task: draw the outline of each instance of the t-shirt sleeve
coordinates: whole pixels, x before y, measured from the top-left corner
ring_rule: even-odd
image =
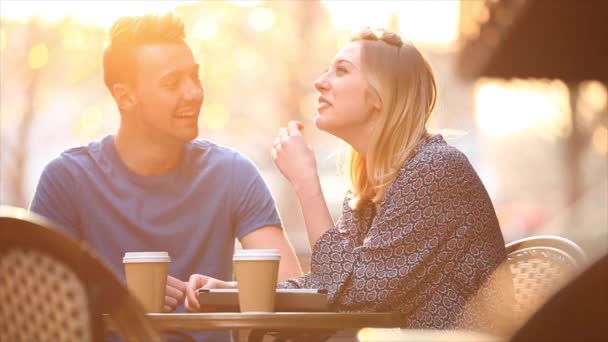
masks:
[[[270,192],[268,187],[257,168],[252,161],[241,155],[236,154],[233,161],[232,174],[232,186],[233,214],[235,225],[235,235],[240,239],[251,232],[259,228],[266,226],[274,226],[281,227],[281,221],[277,210],[275,201]]]
[[[72,197],[72,191],[75,191],[75,185],[65,164],[65,160],[59,157],[48,164],[43,171],[36,188],[34,196],[30,206],[30,211],[45,217],[58,225],[58,228],[77,238],[78,216],[75,204]]]

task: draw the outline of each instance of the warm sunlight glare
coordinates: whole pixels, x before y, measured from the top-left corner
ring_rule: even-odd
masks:
[[[4,50],[6,48],[7,44],[7,37],[6,33],[4,29],[0,29],[0,51]]]
[[[416,42],[421,42],[440,45],[449,45],[456,40],[458,33],[459,1],[443,0],[432,1],[424,0],[398,1],[331,1],[327,0],[323,3],[328,9],[335,27],[342,30],[354,31],[366,26],[374,27],[387,27],[391,15],[396,15],[398,19],[398,27],[393,29],[399,30],[406,39]]]
[[[125,15],[134,15],[152,12],[166,12],[174,10],[176,6],[185,3],[190,3],[193,1],[100,1],[96,0],[86,1],[16,1],[4,0],[0,2],[0,12],[2,17],[17,20],[27,20],[33,17],[41,18],[46,21],[54,21],[69,17],[74,19],[81,24],[108,27],[118,18]]]
[[[248,23],[254,30],[259,31],[266,31],[270,29],[274,24],[275,20],[275,16],[272,10],[267,8],[257,7],[250,13],[248,19]]]
[[[600,153],[604,155],[608,155],[608,129],[604,126],[600,126],[595,129],[595,130],[592,137],[592,142],[595,149]]]
[[[603,110],[608,104],[608,90],[605,85],[598,81],[589,81],[583,83],[580,95],[581,99],[588,104],[590,110],[598,112]]]
[[[482,80],[477,83],[475,91],[475,118],[478,126],[482,132],[490,136],[505,137],[526,130],[533,130],[537,133],[549,139],[567,135],[570,128],[569,116],[570,108],[567,86],[560,81],[502,81]]]
[[[585,81],[579,87],[579,95],[577,103],[577,108],[581,123],[584,125],[591,125],[596,119],[605,109],[608,103],[608,95],[606,87],[600,81]]]
[[[258,0],[226,0],[226,2],[244,7],[255,7],[261,2]]]
[[[45,43],[40,43],[31,47],[28,54],[28,63],[30,68],[35,70],[44,67],[48,62],[48,49]]]
[[[299,105],[300,115],[308,120],[312,120],[317,114],[317,108],[319,93],[315,91],[309,93],[301,98]]]
[[[214,17],[203,17],[197,21],[193,28],[191,32],[191,36],[196,39],[204,41],[208,41],[213,40],[216,36],[219,30],[217,19]]]
[[[245,49],[237,50],[234,55],[235,61],[238,66],[240,70],[244,72],[255,71],[256,67],[261,63],[260,58],[254,50]]]
[[[203,128],[207,128],[213,130],[220,130],[224,128],[228,123],[230,119],[230,114],[224,105],[219,103],[214,103],[207,105],[202,110],[200,119]]]
[[[98,133],[103,123],[104,116],[102,110],[97,106],[91,106],[85,110],[79,119],[78,132],[83,138],[91,139]]]
[[[336,28],[342,30],[348,30],[353,31],[365,26],[376,27],[382,27],[386,25],[392,8],[395,8],[394,3],[383,1],[372,3],[364,1],[329,1],[325,0],[324,4],[329,11],[333,23]]]

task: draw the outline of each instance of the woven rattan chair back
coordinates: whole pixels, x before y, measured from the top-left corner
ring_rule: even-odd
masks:
[[[0,252],[0,326],[1,341],[92,341],[92,316],[89,307],[86,290],[76,274],[67,266],[46,254],[31,249],[17,248],[9,248]]]
[[[89,247],[61,233],[48,221],[25,210],[9,207],[0,207],[0,341],[104,341],[106,336],[103,314],[107,314],[118,334],[126,341],[161,341],[159,334],[151,325],[140,304]]]
[[[515,301],[515,316],[522,320],[528,317],[535,311],[557,290],[580,271],[584,264],[586,259],[582,250],[572,241],[556,236],[537,236],[520,240],[507,244],[508,262],[513,276]]]

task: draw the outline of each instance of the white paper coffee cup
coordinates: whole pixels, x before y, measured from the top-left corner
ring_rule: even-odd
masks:
[[[280,260],[281,257],[279,249],[239,249],[241,250],[236,250],[233,256],[233,261],[240,260]]]
[[[164,304],[165,291],[168,272],[168,266],[171,260],[169,256],[168,252],[126,252],[123,259],[128,289],[141,301],[147,312],[161,312]]]
[[[170,262],[171,260],[170,256],[169,256],[168,252],[126,252],[123,258],[123,263],[145,263],[166,262]]]
[[[281,256],[279,250],[275,249],[241,249],[234,252],[233,259],[239,294],[239,304],[241,312],[274,312],[274,308],[279,265]]]

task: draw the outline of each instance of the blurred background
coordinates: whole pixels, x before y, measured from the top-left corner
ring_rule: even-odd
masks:
[[[608,13],[608,2],[564,0],[546,2],[529,0],[343,1],[20,1],[1,0],[0,5],[0,203],[28,207],[43,167],[65,149],[97,140],[118,130],[119,112],[103,83],[101,63],[107,31],[116,18],[125,15],[173,11],[186,23],[187,40],[201,66],[201,79],[207,95],[200,117],[200,136],[239,150],[255,162],[275,195],[287,232],[297,251],[304,261],[309,254],[303,221],[293,192],[272,163],[269,152],[278,129],[292,119],[306,123],[305,133],[317,156],[323,188],[335,220],[339,216],[346,185],[338,171],[336,159],[341,142],[313,127],[317,94],[312,85],[353,32],[365,26],[389,28],[398,31],[422,50],[435,69],[439,87],[439,104],[431,123],[431,129],[441,133],[470,158],[493,200],[506,241],[539,234],[560,234],[580,244],[592,258],[608,250],[608,46],[604,37],[608,24],[602,14]]]

